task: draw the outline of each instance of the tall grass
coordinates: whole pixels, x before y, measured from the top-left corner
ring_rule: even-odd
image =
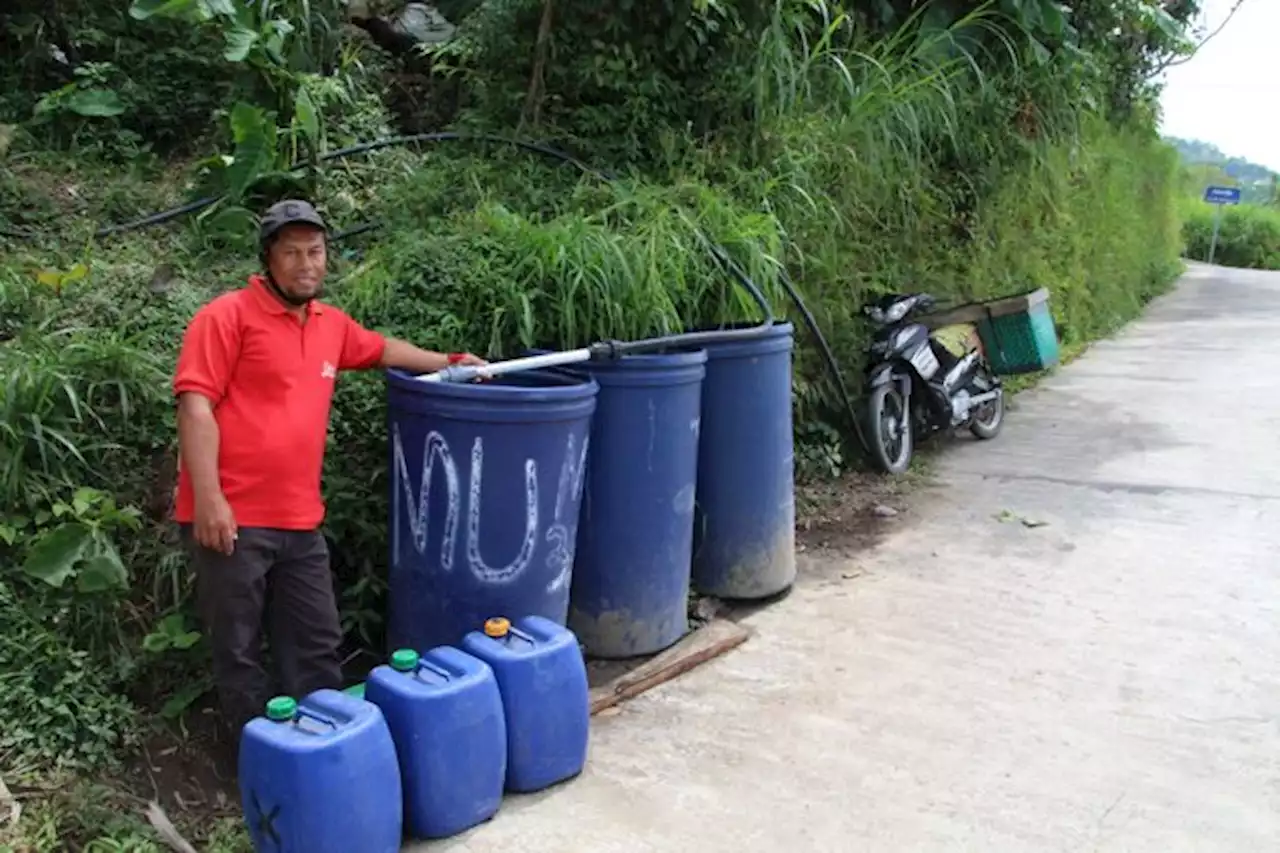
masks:
[[[824,3],[807,4],[814,12],[795,13],[795,5],[778,2],[757,56],[752,157],[728,157],[720,146],[707,151],[693,166],[697,174],[733,196],[742,207],[767,211],[781,228],[785,260],[847,369],[859,365],[866,332],[857,310],[868,297],[889,290],[925,289],[947,299],[989,298],[1049,286],[1060,332],[1070,340],[1089,339],[1134,315],[1175,274],[1178,243],[1173,152],[1160,144],[1149,127],[1117,128],[1093,113],[1088,104],[1088,68],[1061,58],[1036,57],[1014,25],[985,6],[942,29],[926,25],[924,6],[888,39],[873,38]],[[811,348],[801,347],[800,376],[819,383],[813,396],[800,399],[796,422],[839,419],[839,399]]]
[[[123,339],[114,330],[66,325],[53,316],[42,316],[56,297],[35,292],[32,284],[7,275],[0,285],[0,314],[22,315],[24,322],[0,347],[0,506],[11,508],[46,503],[81,485],[118,485],[119,453],[135,435],[140,415],[165,396],[166,375],[161,358]]]
[[[633,339],[756,318],[760,309],[715,263],[709,251],[713,242],[724,245],[747,274],[776,298],[782,240],[777,224],[769,214],[741,209],[722,194],[691,180],[663,186],[627,179],[605,184],[588,177],[565,197],[566,210],[549,214],[490,201],[436,218],[380,246],[336,286],[336,297],[346,309],[400,334],[428,328],[439,346],[482,348],[491,356],[508,356],[527,346],[571,348],[608,338]]]
[[[530,346],[570,348],[605,338],[631,339],[756,317],[754,308],[706,254],[702,235],[723,245],[764,289],[780,315],[791,311],[777,284],[783,269],[794,278],[848,376],[859,368],[867,332],[858,308],[873,293],[925,289],[943,298],[981,299],[1047,286],[1062,336],[1074,342],[1110,331],[1168,283],[1176,269],[1179,234],[1171,193],[1176,160],[1149,129],[1121,129],[1091,115],[1060,82],[1077,72],[1022,55],[1005,23],[989,11],[975,12],[949,28],[931,30],[918,15],[886,41],[870,37],[822,4],[779,3],[739,85],[749,96],[749,119],[715,133],[696,148],[674,142],[658,162],[607,183],[525,156],[430,154],[423,167],[384,190],[392,232],[334,284],[334,298],[366,323],[441,348],[482,350],[491,357],[509,357]],[[385,532],[384,391],[376,377],[345,380],[335,401],[334,446],[326,471],[330,529],[342,583],[359,592],[349,606],[350,624],[376,645]],[[832,434],[850,436],[841,395],[804,332],[798,336],[794,398],[800,468],[842,457]]]

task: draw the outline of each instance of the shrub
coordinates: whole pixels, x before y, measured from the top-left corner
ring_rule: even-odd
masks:
[[[103,767],[113,765],[135,730],[137,711],[123,694],[121,672],[104,664],[105,657],[80,647],[67,632],[69,621],[90,614],[109,614],[113,608],[98,602],[42,594],[37,590],[29,590],[20,596],[8,581],[0,578],[0,623],[5,626],[0,635],[0,671],[5,673],[4,690],[0,692],[0,715],[6,722],[0,733],[0,764],[11,778],[22,771],[53,766]]]
[[[39,281],[0,274],[0,318],[22,318],[0,344],[0,548],[0,625],[0,670],[8,674],[0,714],[11,722],[0,737],[0,762],[7,766],[94,765],[117,756],[136,730],[137,712],[125,692],[146,665],[139,641],[151,628],[152,609],[133,607],[154,590],[155,574],[164,571],[153,534],[142,517],[154,479],[152,453],[169,442],[163,426],[167,397],[166,357],[139,347],[126,330],[84,324],[87,295],[102,296],[86,273],[44,270]]]
[[[1214,259],[1215,263],[1231,267],[1275,270],[1280,269],[1280,209],[1257,205],[1226,206],[1221,212],[1218,241]],[[1216,206],[1197,200],[1187,202],[1186,218],[1183,230],[1187,256],[1197,260],[1207,260],[1213,233]]]

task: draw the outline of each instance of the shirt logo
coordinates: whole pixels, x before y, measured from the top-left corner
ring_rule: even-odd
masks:
[[[327,360],[323,362],[321,373],[321,379],[335,379],[337,375],[337,368]]]

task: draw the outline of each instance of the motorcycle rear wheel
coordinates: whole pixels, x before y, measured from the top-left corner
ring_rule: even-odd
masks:
[[[1000,432],[1003,425],[1004,415],[1004,396],[1003,389],[993,388],[993,383],[987,382],[979,382],[976,388],[971,389],[971,393],[982,393],[992,390],[996,390],[1000,392],[994,400],[981,406],[969,421],[969,430],[977,438],[981,440],[989,440],[995,438]]]
[[[883,472],[893,475],[900,475],[908,469],[913,452],[912,431],[909,403],[900,389],[893,385],[881,385],[872,391],[867,406],[868,434],[872,460]]]

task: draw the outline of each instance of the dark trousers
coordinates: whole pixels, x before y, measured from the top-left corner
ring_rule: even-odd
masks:
[[[295,531],[266,528],[240,528],[233,555],[225,555],[197,544],[190,525],[182,525],[182,537],[196,575],[198,607],[204,630],[211,643],[213,672],[224,721],[238,737],[239,731],[252,717],[263,714],[265,702],[273,695],[261,658],[264,615],[269,628],[272,657],[276,663],[281,693],[298,698],[316,689],[341,687],[339,648],[342,636],[335,600],[327,545],[320,531]]]

